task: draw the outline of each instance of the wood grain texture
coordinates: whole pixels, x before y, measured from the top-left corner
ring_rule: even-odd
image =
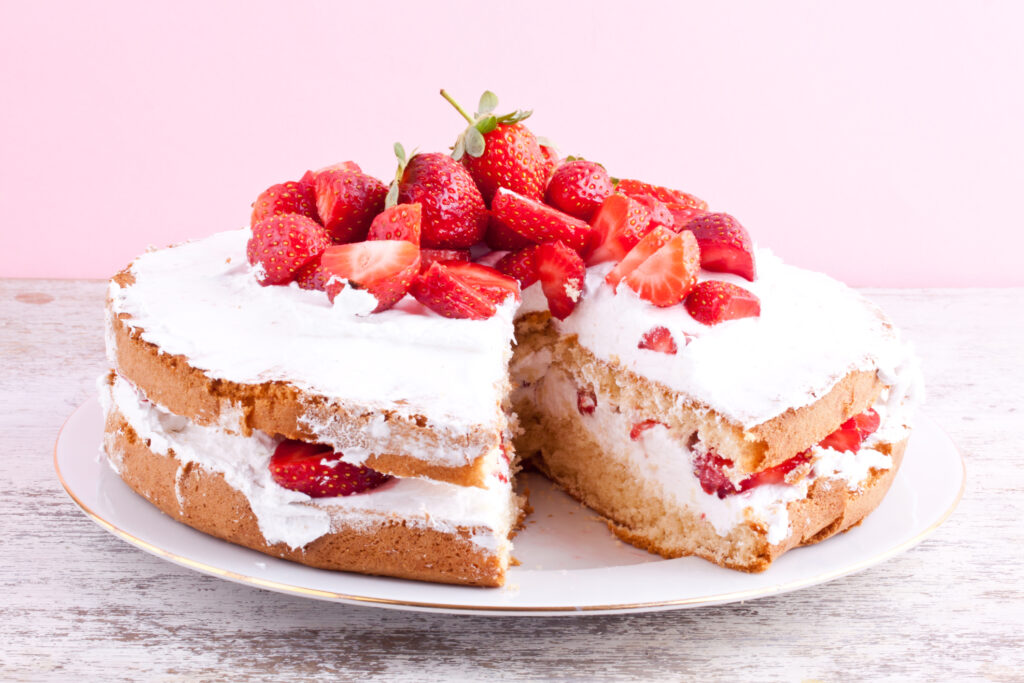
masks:
[[[101,320],[104,283],[91,281],[0,280],[0,437],[2,441],[0,515],[0,676],[4,680],[345,680],[621,680],[670,681],[687,679],[826,680],[892,679],[1020,681],[1024,675],[1024,541],[1020,497],[1024,490],[1024,290],[867,290],[915,344],[923,359],[929,394],[926,412],[939,421],[965,453],[969,486],[954,516],[923,545],[878,567],[816,588],[742,604],[641,615],[549,619],[430,615],[319,602],[232,584],[171,565],[113,538],[86,518],[62,491],[52,469],[53,442],[65,418],[95,392],[94,381],[105,367]]]

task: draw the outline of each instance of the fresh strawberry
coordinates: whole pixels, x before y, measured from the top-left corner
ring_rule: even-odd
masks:
[[[659,307],[673,306],[684,300],[696,283],[700,267],[699,263],[700,255],[696,241],[691,233],[683,232],[672,236],[671,240],[646,259],[621,281],[643,299]]]
[[[515,279],[500,272],[494,268],[482,264],[454,261],[442,263],[449,273],[468,285],[495,305],[501,305],[510,295],[517,300],[521,299],[519,284]]]
[[[537,263],[537,256],[541,245],[532,245],[521,249],[508,253],[495,264],[495,268],[500,272],[517,280],[521,288],[525,289],[533,284],[538,280]]]
[[[535,244],[532,240],[511,229],[500,219],[492,213],[489,218],[488,226],[484,238],[485,244],[494,251],[509,251],[518,250]]]
[[[342,244],[364,240],[374,217],[383,210],[387,188],[382,182],[370,176],[357,172],[338,170],[330,170],[316,176],[316,197],[318,214],[328,232],[336,243]]]
[[[340,454],[335,454],[330,446],[287,440],[277,446],[270,460],[269,467],[273,480],[283,488],[303,493],[313,498],[348,496],[375,489],[388,481],[393,477],[363,466],[350,464],[340,460]]]
[[[292,280],[300,269],[323,252],[331,242],[324,229],[310,218],[297,214],[282,214],[263,219],[252,228],[252,235],[248,241],[246,250],[248,262],[257,267],[257,279],[262,286],[284,284]]]
[[[694,218],[706,214],[706,210],[675,203],[663,203],[664,207],[673,215],[673,223],[672,227],[673,231],[678,232],[684,229],[687,223]]]
[[[572,312],[582,296],[586,267],[580,256],[572,249],[560,242],[551,242],[540,245],[536,253],[537,273],[551,313],[554,317],[563,320]]]
[[[658,200],[667,204],[679,204],[701,210],[707,210],[706,202],[685,192],[651,184],[642,181],[630,179],[621,179],[616,186],[616,191],[631,196],[649,195]]]
[[[545,159],[545,171],[546,177],[550,180],[554,172],[561,163],[560,157],[558,151],[553,144],[542,138],[538,138],[541,151]]]
[[[329,277],[324,270],[319,257],[310,261],[297,272],[294,279],[300,288],[304,289],[320,291],[326,291],[326,282]]]
[[[545,195],[546,203],[572,216],[589,222],[603,201],[614,191],[610,176],[603,166],[594,162],[579,159],[566,162],[556,169],[549,180]]]
[[[321,257],[321,262],[328,279],[327,292],[332,302],[339,292],[344,288],[344,283],[330,282],[333,277],[345,279],[352,287],[365,289],[377,299],[378,305],[373,312],[379,312],[390,308],[407,293],[413,280],[419,272],[419,248],[410,242],[402,240],[377,240],[333,246],[326,249]]]
[[[643,433],[649,429],[659,425],[665,427],[664,423],[653,420],[646,420],[633,425],[630,431],[630,438],[635,441],[640,439]]]
[[[421,249],[420,254],[421,259],[420,272],[423,272],[429,268],[432,263],[436,262],[459,261],[469,262],[471,255],[469,249],[461,250],[435,249]]]
[[[837,429],[822,440],[818,445],[822,448],[830,448],[839,451],[848,451],[857,452],[863,439],[855,418],[851,418],[845,422]]]
[[[673,213],[668,209],[667,205],[650,195],[640,195],[633,198],[646,208],[650,216],[650,225],[651,229],[661,226],[679,232],[675,227],[675,221]]]
[[[405,240],[417,245],[420,243],[422,211],[420,203],[414,204],[398,204],[386,209],[375,217],[372,222],[367,236],[367,240]]]
[[[344,161],[321,168],[315,171],[307,170],[299,182],[307,183],[315,188],[316,178],[319,175],[329,171],[346,171],[358,173],[362,173],[362,170],[356,162],[352,161]]]
[[[532,111],[519,111],[499,116],[492,114],[498,103],[497,97],[488,90],[481,96],[475,116],[470,116],[444,89],[440,93],[468,122],[469,126],[458,138],[453,148],[453,157],[464,165],[476,183],[486,202],[490,204],[499,188],[506,188],[526,197],[537,201],[542,200],[549,170],[548,160],[536,137],[521,121],[529,117]]]
[[[693,471],[704,492],[708,494],[717,494],[720,499],[737,491],[731,480],[725,475],[725,470],[734,464],[731,460],[720,456],[711,450],[702,452],[695,452],[693,459]]]
[[[513,231],[530,240],[537,243],[560,241],[576,251],[581,251],[587,246],[591,228],[587,223],[534,200],[501,187],[496,194],[492,203],[492,210],[496,218]]]
[[[422,207],[421,246],[433,249],[468,249],[481,240],[487,225],[488,213],[482,197],[469,173],[449,156],[439,153],[416,154],[406,163],[404,150],[397,144],[395,150],[399,160],[397,203],[420,203]]]
[[[666,328],[662,326],[657,326],[652,328],[643,334],[637,348],[655,351],[672,355],[677,354],[677,345],[670,331]]]
[[[674,233],[662,227],[658,227],[645,235],[606,276],[605,282],[615,288],[620,282],[643,262],[666,244],[673,239]]]
[[[715,325],[724,321],[748,317],[756,317],[760,315],[760,302],[757,296],[745,289],[730,283],[718,281],[705,281],[696,285],[685,301],[685,307],[693,318],[706,325]],[[692,233],[683,232],[684,235]]]
[[[786,479],[790,472],[802,465],[810,461],[808,453],[804,452],[793,457],[775,466],[753,474],[741,481],[738,487],[739,492],[746,491],[757,486],[768,484],[781,485],[786,483]]]
[[[606,198],[591,221],[590,252],[587,258],[587,266],[609,261],[620,261],[650,230],[650,213],[640,202],[621,194],[615,193]]]
[[[591,415],[595,412],[597,405],[597,399],[593,388],[585,389],[580,388],[577,392],[577,408],[581,415]]]
[[[710,271],[734,273],[752,282],[755,278],[755,266],[752,241],[746,229],[731,215],[724,213],[707,213],[692,219],[684,225],[684,229],[692,231],[698,242],[701,252],[701,267]]]
[[[487,297],[477,291],[469,284],[453,274],[446,265],[435,262],[427,270],[416,277],[412,284],[411,293],[419,302],[442,316],[450,318],[486,319],[494,315],[496,308],[494,303]]]
[[[259,195],[253,206],[250,225],[254,226],[261,221],[275,215],[294,213],[302,215],[315,221],[319,221],[316,205],[316,196],[314,186],[301,182],[286,182],[272,186]]]
[[[874,409],[869,409],[865,412],[857,415],[853,418],[860,433],[863,440],[866,439],[878,429],[880,425],[880,416]]]

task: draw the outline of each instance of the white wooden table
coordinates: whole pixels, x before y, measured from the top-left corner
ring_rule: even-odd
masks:
[[[86,518],[60,488],[51,465],[54,440],[65,417],[94,393],[95,379],[105,367],[101,319],[104,284],[98,281],[0,280],[0,481],[0,679],[159,680],[295,679],[464,680],[756,679],[841,681],[867,678],[1024,681],[1024,372],[1024,290],[868,290],[916,345],[924,361],[930,396],[925,411],[940,422],[964,452],[969,470],[966,495],[951,519],[921,546],[880,566],[822,586],[743,604],[650,614],[547,619],[433,615],[318,602],[237,585],[171,565],[112,537]]]

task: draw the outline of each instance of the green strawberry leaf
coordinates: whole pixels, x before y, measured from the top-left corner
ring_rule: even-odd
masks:
[[[393,147],[395,155],[401,164],[405,165],[407,162],[406,154],[403,146],[400,142],[396,142]]]
[[[489,115],[478,120],[474,127],[482,134],[486,134],[496,129],[498,125],[498,120],[494,115]]]
[[[482,156],[485,150],[485,141],[482,133],[475,127],[471,126],[465,130],[465,152],[473,157],[478,157]]]
[[[399,193],[398,181],[396,180],[390,184],[385,203],[385,208],[390,208],[397,205]]]
[[[477,109],[477,117],[494,111],[498,104],[498,98],[494,93],[488,90],[483,93],[480,98]]]
[[[465,138],[464,134],[458,137],[452,149],[452,158],[457,161],[463,157],[465,153]]]
[[[509,125],[514,124],[526,119],[532,115],[532,110],[517,110],[511,113],[501,116],[498,120],[499,123]]]

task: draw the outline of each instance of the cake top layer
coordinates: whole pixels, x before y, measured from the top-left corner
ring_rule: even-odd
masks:
[[[359,403],[372,410],[392,410],[407,416],[423,415],[435,426],[459,431],[481,424],[491,425],[500,419],[513,331],[511,321],[516,303],[510,300],[498,308],[498,314],[485,320],[449,319],[434,314],[408,296],[390,311],[367,315],[378,303],[372,296],[350,287],[342,291],[332,304],[322,292],[299,289],[297,285],[260,287],[245,258],[248,229],[222,232],[203,239],[143,254],[129,267],[135,283],[125,288],[111,283],[110,296],[114,312],[130,314],[130,325],[144,329],[143,339],[159,346],[164,353],[181,355],[212,378],[250,384],[284,380],[305,391]]]
[[[878,308],[850,288],[826,275],[787,265],[767,249],[757,249],[758,277],[753,283],[733,275],[701,271],[700,280],[719,280],[741,285],[760,297],[761,315],[708,326],[692,318],[682,306],[659,308],[640,299],[629,287],[619,286],[616,292],[603,281],[613,262],[588,268],[584,293],[577,308],[563,321],[554,321],[560,334],[577,335],[578,342],[604,361],[616,362],[638,374],[665,385],[750,429],[791,409],[809,405],[826,394],[845,375],[854,370],[879,370],[882,381],[897,386],[898,402],[916,384],[917,364],[910,350]],[[669,330],[678,348],[674,355],[637,347],[644,334],[657,326]],[[544,297],[536,285],[524,292],[523,311],[546,308]]]

